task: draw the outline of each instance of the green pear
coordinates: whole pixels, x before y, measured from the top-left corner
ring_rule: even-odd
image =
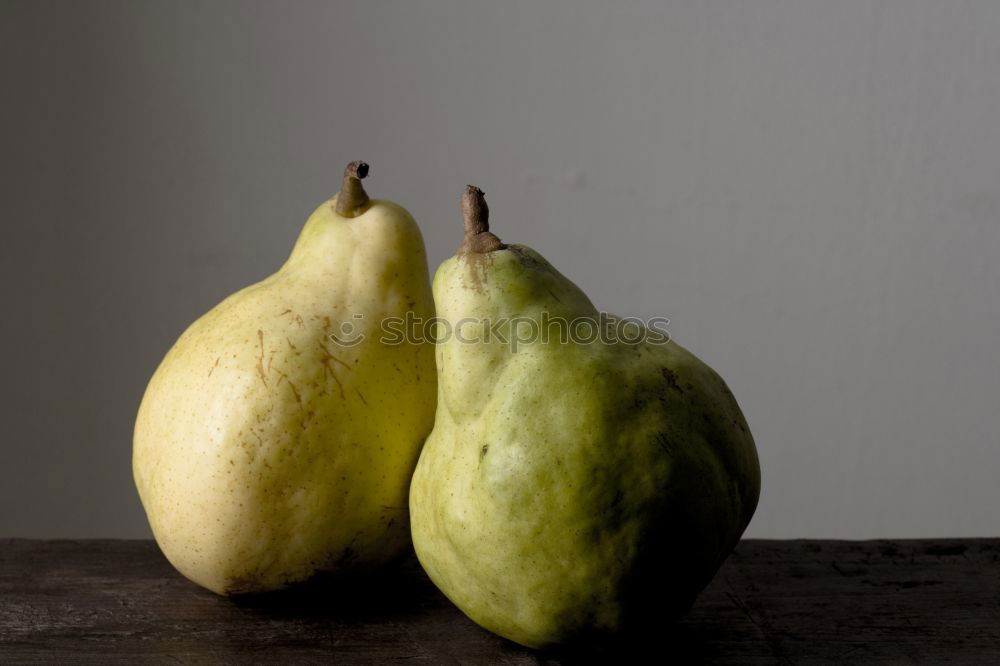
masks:
[[[273,590],[310,577],[314,572],[371,567],[384,563],[410,548],[406,492],[422,443],[432,428],[436,399],[434,345],[387,342],[381,325],[392,318],[434,316],[423,238],[410,213],[392,202],[369,199],[360,182],[369,172],[366,163],[349,164],[340,194],[320,205],[307,221],[288,260],[275,274],[226,298],[187,329],[169,351],[148,384],[134,428],[133,476],[156,540],[170,562],[189,579],[217,593],[225,595]]]
[[[572,647],[649,634],[688,609],[736,544],[754,512],[759,495],[760,471],[754,442],[735,399],[719,375],[663,333],[634,324],[617,339],[589,342],[588,326],[600,323],[600,315],[585,294],[530,247],[504,244],[489,231],[487,207],[481,191],[469,185],[463,196],[466,236],[457,254],[440,265],[432,286],[440,323],[436,348],[439,392],[435,426],[421,453],[410,489],[411,528],[416,554],[432,581],[477,624],[531,648]],[[611,317],[612,326],[628,323]]]

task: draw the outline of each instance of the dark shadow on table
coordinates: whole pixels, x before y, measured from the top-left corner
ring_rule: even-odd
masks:
[[[415,615],[434,602],[433,595],[439,594],[424,577],[414,570],[414,562],[404,559],[384,569],[370,572],[356,572],[341,574],[319,573],[307,582],[295,584],[282,591],[257,594],[240,595],[229,598],[230,602],[239,608],[274,619],[327,620],[343,623],[358,623],[399,621]]]

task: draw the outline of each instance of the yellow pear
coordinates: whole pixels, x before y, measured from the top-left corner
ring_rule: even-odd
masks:
[[[358,161],[347,166],[341,191],[311,214],[287,262],[275,274],[228,297],[194,323],[178,339],[155,372],[144,395],[134,428],[133,476],[156,540],[171,563],[189,579],[221,595],[273,590],[322,572],[386,563],[409,547],[407,488],[422,444],[432,427],[437,394],[433,345],[401,341],[385,334],[385,322],[411,314],[426,319],[434,315],[423,239],[410,213],[392,202],[369,199],[361,184],[369,166]]]

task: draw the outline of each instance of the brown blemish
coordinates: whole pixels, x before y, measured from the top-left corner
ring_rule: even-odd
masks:
[[[331,354],[324,344],[321,341],[319,344],[325,355],[325,360],[331,360],[341,365],[345,368],[349,370],[351,369],[349,365],[343,361]]]
[[[510,246],[507,248],[516,255],[521,263],[525,266],[547,272],[551,272],[551,268],[547,263],[540,261],[535,257],[525,251],[523,247],[519,246]]]
[[[218,367],[221,357],[217,358],[213,366],[210,370],[208,374],[208,377],[212,377],[211,376],[214,371],[214,369]]]
[[[288,380],[288,384],[297,402],[301,405],[302,402],[300,394],[295,384],[290,380]]]
[[[369,406],[368,405],[367,401],[363,395],[360,391],[360,390],[356,389],[356,391],[359,397],[365,406]]]
[[[674,446],[667,438],[666,434],[662,433],[658,433],[655,437],[656,442],[664,452],[668,455],[673,455],[673,450]]]
[[[277,316],[279,317],[287,315],[291,315],[290,321],[292,321],[300,327],[304,326],[304,321],[301,315],[295,313],[290,309],[286,309]]]
[[[354,550],[351,546],[347,546],[337,561],[336,567],[345,566],[349,566],[357,560],[357,556]]]
[[[668,368],[662,368],[662,374],[666,381],[668,386],[672,389],[679,392],[683,392],[677,381],[677,375],[673,371]]]
[[[279,381],[277,382],[276,387],[284,380],[287,381],[291,391],[297,403],[301,406],[302,402],[300,394],[297,387],[288,377],[286,373],[280,373]]]
[[[337,385],[343,400],[345,396],[343,386],[333,369],[331,362],[335,362],[339,363],[349,370],[350,368],[347,364],[333,356],[322,342],[317,342],[323,354],[320,360],[324,368],[324,378],[328,375],[333,378]]]
[[[263,363],[264,355],[264,333],[259,328],[257,332],[260,346],[260,355],[257,366],[258,372],[261,379],[266,388],[268,385]]]

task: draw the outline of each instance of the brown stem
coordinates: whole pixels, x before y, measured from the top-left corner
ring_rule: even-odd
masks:
[[[506,247],[497,236],[489,231],[489,209],[483,191],[474,185],[467,185],[461,197],[461,204],[463,213],[465,233],[463,242],[458,249],[458,253],[470,253],[485,254]]]
[[[369,171],[369,165],[362,161],[353,161],[345,168],[341,190],[337,197],[336,212],[340,215],[346,217],[354,217],[362,211],[357,210],[369,203],[369,198],[360,181],[367,176]]]

